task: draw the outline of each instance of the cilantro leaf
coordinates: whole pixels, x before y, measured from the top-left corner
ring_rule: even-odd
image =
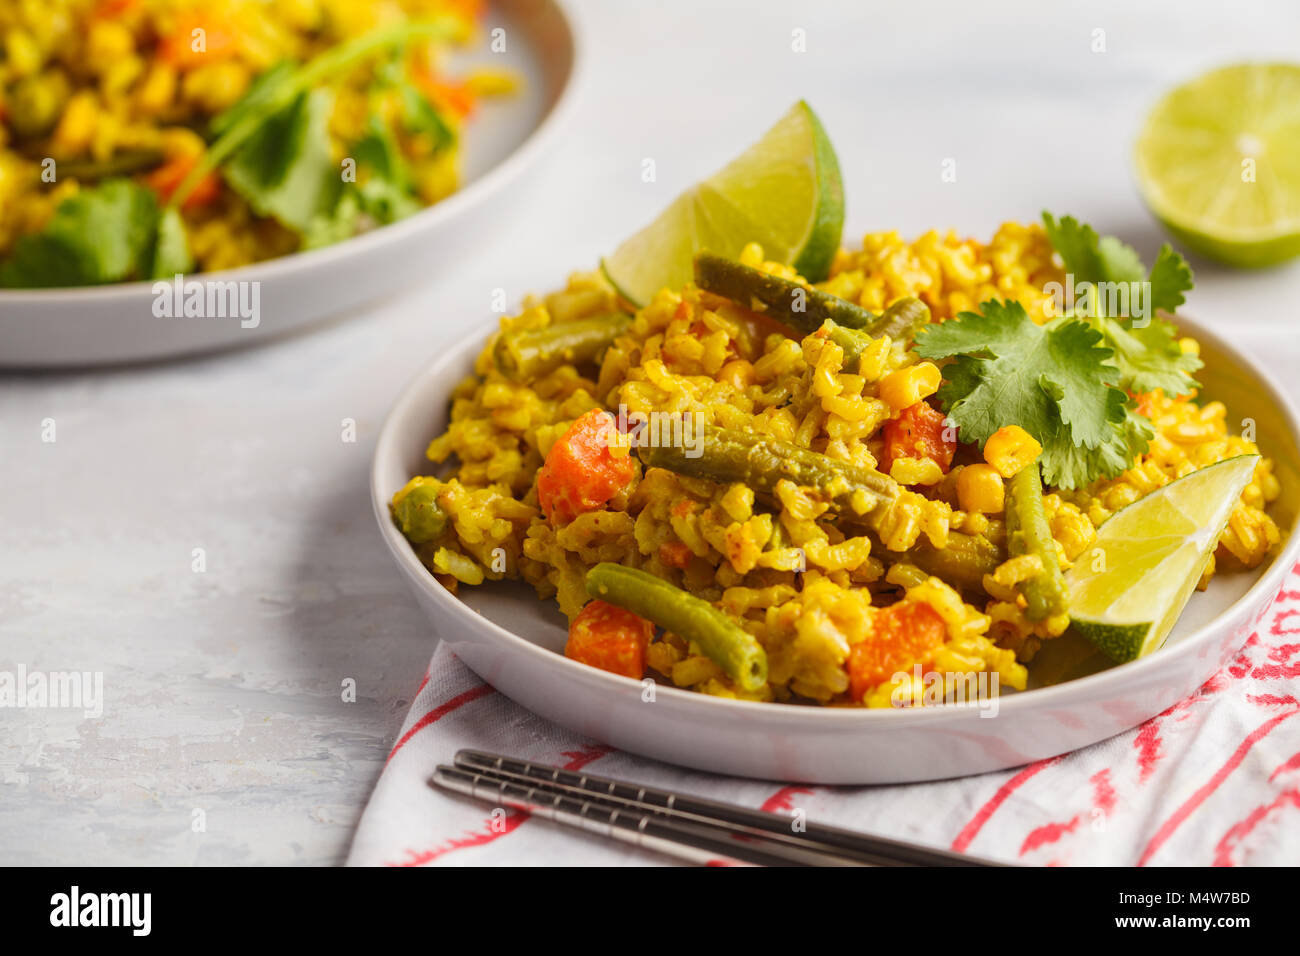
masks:
[[[958,369],[939,395],[949,401],[965,437],[983,442],[1001,426],[1014,422],[1032,432],[1025,422],[1042,425],[1052,409],[1082,443],[1094,447],[1107,438],[1107,423],[1120,417],[1119,411],[1112,408],[1109,393],[1114,391],[1122,405],[1123,395],[1110,387],[1118,378],[1118,369],[1107,363],[1112,352],[1098,344],[1102,336],[1079,319],[1058,320],[1049,326],[1036,326],[1018,302],[989,301],[982,306],[982,313],[963,312],[954,320],[926,327],[916,340],[916,352],[931,359],[955,357]]]
[[[231,187],[244,197],[259,215],[270,216],[299,232],[304,232],[333,197],[340,174],[330,155],[328,125],[333,103],[332,93],[324,88],[297,96],[285,109],[268,117],[257,131],[240,146],[223,168],[224,177]]]
[[[1063,216],[1058,220],[1045,210],[1042,215],[1045,231],[1055,251],[1060,255],[1066,272],[1072,274],[1076,283],[1129,283],[1147,281],[1150,287],[1149,303],[1153,309],[1172,312],[1185,301],[1183,293],[1193,288],[1193,274],[1186,260],[1167,243],[1163,245],[1149,274],[1135,249],[1113,236],[1100,237],[1090,225],[1080,223],[1072,216]]]
[[[270,108],[272,112],[278,112],[274,107],[276,100],[283,96],[297,70],[297,66],[292,60],[284,60],[276,64],[256,78],[237,101],[210,121],[209,128],[214,140],[242,122],[253,117],[261,111]]]
[[[1149,277],[1150,289],[1150,304],[1152,309],[1173,313],[1185,300],[1183,293],[1193,288],[1193,273],[1185,259],[1166,243],[1162,247],[1151,269]]]
[[[1104,344],[1115,353],[1114,361],[1120,372],[1119,386],[1133,395],[1159,388],[1172,395],[1186,394],[1199,387],[1192,375],[1202,365],[1197,357],[1183,353],[1177,343],[1177,332],[1169,322],[1155,314],[1160,311],[1172,313],[1185,301],[1184,293],[1193,287],[1193,272],[1183,257],[1167,244],[1163,245],[1149,274],[1135,250],[1114,237],[1099,237],[1093,228],[1067,215],[1057,219],[1045,211],[1042,216],[1047,236],[1076,284],[1144,283],[1147,312],[1143,325],[1122,315],[1103,315],[1101,295],[1091,295],[1087,319],[1104,337]],[[1132,302],[1132,295],[1120,301]]]
[[[362,211],[355,190],[341,189],[334,204],[327,210],[315,216],[303,235],[302,246],[304,250],[317,249],[355,236],[359,233]]]
[[[353,153],[363,177],[359,181],[357,190],[361,208],[378,222],[387,224],[419,211],[422,207],[415,194],[415,184],[408,164],[403,156],[393,133],[376,118],[372,118],[366,134],[353,148]]]
[[[1200,385],[1191,375],[1204,364],[1197,356],[1184,353],[1178,344],[1176,331],[1168,321],[1156,319],[1144,327],[1126,325],[1120,321],[1102,318],[1091,321],[1103,333],[1105,345],[1114,351],[1114,361],[1120,372],[1120,385],[1134,395],[1161,389],[1168,395],[1185,395]]]
[[[388,61],[375,69],[373,89],[394,92],[402,127],[407,133],[428,136],[431,148],[435,151],[454,144],[457,140],[455,131],[425,93],[410,79],[407,68],[400,59]]]
[[[152,191],[130,180],[113,178],[62,201],[42,231],[19,238],[9,259],[0,266],[0,287],[21,288],[83,286],[168,276],[186,270],[191,262],[179,216],[162,212]]]
[[[190,253],[180,213],[173,207],[164,207],[160,212],[156,231],[143,261],[144,269],[148,277],[153,279],[168,278],[189,272],[193,267],[194,261]]]
[[[401,81],[396,84],[400,98],[403,126],[410,133],[428,135],[434,150],[441,149],[454,145],[456,141],[456,133],[430,101],[426,95],[409,82]]]
[[[1079,222],[1072,216],[1064,216],[1059,221],[1045,211],[1042,215],[1046,233],[1053,247],[1062,258],[1066,272],[1073,274],[1076,282],[1126,282],[1143,281],[1146,271],[1136,251],[1115,237],[1100,237],[1091,226]]]
[[[356,183],[343,181],[329,154],[327,129],[333,102],[327,90],[299,94],[286,106],[275,108],[296,75],[292,63],[282,63],[265,76],[265,82],[254,85],[240,102],[213,120],[212,128],[218,135],[243,123],[258,124],[222,168],[227,181],[261,215],[269,215],[302,234],[302,248],[312,249],[351,237],[372,226],[392,223],[422,209],[408,162],[403,155],[394,132],[380,116],[373,113],[362,138],[353,144],[350,151],[359,175]],[[454,133],[425,96],[401,76],[400,61],[392,61],[377,68],[376,86],[397,91],[397,121],[409,133],[427,136],[434,150],[454,144]]]
[[[1061,317],[1041,327],[1033,322],[1019,303],[984,302],[981,313],[964,312],[951,321],[925,327],[916,339],[915,350],[926,359],[953,359],[944,368],[945,381],[937,395],[964,440],[982,444],[1000,427],[1016,423],[1044,445],[1041,460],[1045,481],[1067,488],[1077,488],[1100,476],[1117,474],[1132,463],[1136,448],[1146,449],[1142,420],[1130,414],[1128,398],[1116,385],[1120,375],[1101,333],[1079,318]]]
[[[1132,466],[1139,455],[1146,452],[1154,432],[1149,420],[1135,412],[1131,406],[1125,405],[1122,420],[1110,424],[1111,433],[1108,441],[1094,448],[1073,444],[1068,435],[1058,432],[1049,439],[1053,454],[1047,455],[1048,442],[1044,442],[1043,468],[1045,481],[1066,488],[1080,488],[1099,478],[1114,477]]]
[[[313,249],[354,236],[375,225],[389,224],[423,209],[416,194],[413,176],[392,132],[377,116],[372,116],[363,137],[349,151],[356,164],[359,179],[355,182],[340,183],[324,211],[314,216],[304,233],[303,248]]]

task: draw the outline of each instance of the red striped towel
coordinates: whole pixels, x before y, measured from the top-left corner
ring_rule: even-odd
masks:
[[[644,864],[669,862],[649,853],[430,788],[426,782],[436,764],[449,762],[458,748],[469,747],[551,763],[780,812],[802,809],[810,819],[1016,862],[1039,865],[1278,865],[1300,863],[1300,573],[1297,564],[1273,607],[1234,659],[1194,694],[1138,728],[1087,748],[1010,771],[932,783],[863,788],[772,784],[684,770],[618,751],[557,727],[498,694],[440,645],[354,837],[350,865]]]

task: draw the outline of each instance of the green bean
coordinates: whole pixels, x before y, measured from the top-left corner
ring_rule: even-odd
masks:
[[[910,347],[917,332],[929,322],[930,314],[928,307],[917,299],[909,297],[895,302],[869,328],[859,329],[850,328],[830,322],[829,339],[842,348],[845,358],[842,367],[850,369],[863,352],[881,335],[888,335],[896,348],[905,349]]]
[[[945,548],[937,549],[924,540],[918,540],[908,552],[908,560],[926,573],[968,590],[982,590],[984,575],[993,573],[1005,557],[1005,553],[984,535],[971,535],[959,532],[949,532]]]
[[[856,368],[855,362],[873,341],[873,337],[868,333],[862,330],[848,328],[836,325],[832,323],[829,332],[829,339],[841,348],[844,354],[842,368],[846,371]]]
[[[530,381],[563,365],[594,361],[631,324],[631,317],[623,313],[613,313],[551,325],[546,327],[504,334],[499,338],[494,350],[494,360],[499,370],[514,381]]]
[[[827,318],[845,329],[871,329],[880,317],[844,299],[792,281],[773,276],[735,261],[705,252],[696,254],[694,262],[696,284],[702,289],[730,299],[748,308],[760,306],[758,310],[806,335],[818,330]]]
[[[1008,483],[1006,504],[1007,546],[1010,556],[1035,555],[1041,560],[1041,571],[1020,585],[1021,592],[1027,602],[1026,615],[1030,620],[1038,621],[1066,613],[1067,609],[1065,586],[1059,565],[1057,549],[1044,510],[1041,478],[1038,463],[1034,461],[1015,474]]]
[[[911,297],[900,299],[878,316],[846,300],[810,287],[771,275],[703,251],[695,257],[695,280],[699,287],[760,311],[805,335],[815,332],[829,319],[831,323],[829,336],[845,353],[846,367],[858,358],[874,339],[886,335],[904,347],[909,346],[916,334],[930,319],[929,309],[918,299]]]
[[[715,427],[704,428],[702,446],[686,447],[648,446],[640,448],[641,459],[648,467],[660,467],[685,476],[705,479],[724,484],[740,482],[759,493],[772,495],[779,480],[787,479],[802,487],[814,488],[841,512],[850,515],[867,515],[881,505],[897,498],[902,490],[897,482],[876,470],[826,456],[787,442],[741,431]]]
[[[84,181],[93,181],[138,173],[155,168],[163,162],[164,156],[161,151],[151,149],[121,150],[103,161],[89,160],[71,160],[60,162],[57,167],[59,175]]]
[[[877,323],[870,331],[873,336],[887,335],[894,342],[906,347],[910,346],[917,333],[929,323],[931,316],[929,308],[916,297],[905,297],[891,304],[880,317]]]
[[[897,482],[875,470],[813,452],[790,443],[740,431],[713,427],[705,430],[703,446],[698,456],[691,457],[692,449],[657,446],[642,447],[638,452],[647,467],[660,467],[688,477],[700,478],[724,484],[742,482],[759,494],[772,496],[780,479],[787,479],[802,487],[810,487],[825,497],[847,521],[873,526],[872,516],[880,506],[896,499],[901,490]],[[949,532],[946,548],[937,549],[920,539],[908,550],[909,560],[926,572],[969,589],[981,589],[984,574],[991,574],[1004,559],[1004,550],[986,536]],[[877,536],[871,535],[876,548],[884,547]],[[863,512],[854,505],[866,506]]]
[[[702,653],[719,666],[736,685],[747,691],[761,690],[767,682],[767,657],[764,649],[755,638],[721,611],[705,601],[652,574],[611,563],[598,563],[587,573],[586,586],[589,595],[626,609],[681,637],[698,645]]]
[[[394,496],[391,508],[395,522],[406,538],[413,544],[420,544],[435,540],[445,532],[449,521],[448,517],[435,499],[441,486],[434,478],[416,477]]]

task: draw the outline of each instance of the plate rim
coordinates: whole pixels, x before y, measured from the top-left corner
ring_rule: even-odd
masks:
[[[540,0],[553,9],[569,43],[568,65],[554,98],[531,131],[517,147],[476,180],[447,197],[399,221],[329,245],[217,271],[188,273],[184,277],[207,282],[275,281],[309,269],[324,268],[348,256],[375,252],[408,239],[410,234],[438,226],[440,220],[451,220],[482,197],[490,195],[518,177],[545,149],[564,126],[577,105],[576,80],[585,64],[586,53],[567,0]],[[72,287],[0,289],[0,310],[26,306],[51,307],[62,303],[73,307],[88,300],[107,301],[150,295],[157,282],[173,282],[168,278]],[[48,321],[48,316],[31,316],[32,321]]]
[[[465,338],[420,370],[403,385],[382,424],[372,461],[370,483],[372,511],[382,536],[398,566],[418,590],[451,615],[453,623],[485,629],[506,648],[536,657],[541,666],[569,668],[572,676],[582,682],[604,686],[609,692],[641,692],[643,682],[589,667],[528,640],[473,609],[446,590],[430,574],[388,515],[388,498],[380,489],[384,471],[398,454],[398,426],[422,394],[426,380],[443,375],[450,366],[463,365],[484,346],[494,332],[484,337]],[[1139,680],[1212,642],[1221,623],[1240,614],[1259,599],[1267,597],[1266,610],[1278,593],[1287,573],[1300,559],[1300,508],[1290,526],[1283,530],[1284,541],[1268,568],[1241,596],[1174,646],[1134,661],[1066,682],[998,697],[999,713],[1079,702],[1069,698],[1094,698],[1106,683]],[[941,721],[981,711],[982,701],[968,701],[936,707],[892,708],[819,707],[730,699],[659,685],[655,691],[681,707],[704,714],[765,715],[787,717],[801,729],[822,731],[882,729],[929,721]],[[1275,378],[1254,359],[1196,320],[1180,314],[1174,318],[1180,330],[1199,340],[1208,341],[1254,375],[1282,416],[1294,444],[1300,450],[1300,412]]]

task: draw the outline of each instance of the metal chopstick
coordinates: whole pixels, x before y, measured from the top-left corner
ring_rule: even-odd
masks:
[[[628,814],[650,814],[655,818],[726,836],[728,853],[740,846],[762,846],[765,852],[798,851],[796,864],[809,862],[809,852],[815,865],[1001,865],[994,862],[810,822],[796,826],[791,818],[683,794],[660,790],[475,750],[461,750],[456,756],[457,769],[482,775],[520,788],[535,787],[532,799],[542,803],[559,795],[578,804],[593,803]]]
[[[690,814],[782,836],[795,835],[794,821],[788,817],[685,794],[652,788],[471,749],[463,749],[456,754],[456,765],[466,768],[503,770],[523,775],[535,780],[565,784],[592,794],[623,798],[662,812]],[[804,842],[812,842],[871,859],[875,864],[935,866],[997,866],[1004,865],[979,858],[802,820],[797,836]]]
[[[756,865],[765,866],[856,865],[811,851],[771,844],[746,845],[710,829],[643,812],[630,811],[591,800],[580,800],[477,772],[440,764],[430,781],[438,786],[477,798],[527,811],[533,815],[695,863],[714,865]]]
[[[796,831],[790,818],[773,817],[775,827],[761,829],[745,824],[648,803],[599,788],[585,788],[573,783],[552,779],[552,773],[558,768],[534,764],[529,765],[545,774],[530,775],[507,767],[525,762],[502,758],[503,766],[489,765],[484,758],[491,756],[471,751],[460,751],[454,761],[457,768],[534,789],[548,795],[559,795],[583,802],[590,802],[639,814],[649,813],[681,823],[705,828],[738,841],[776,843],[801,851],[823,854],[816,861],[816,865],[893,865],[893,861],[876,854],[863,853],[857,850],[830,846]],[[830,861],[833,856],[839,863]]]

